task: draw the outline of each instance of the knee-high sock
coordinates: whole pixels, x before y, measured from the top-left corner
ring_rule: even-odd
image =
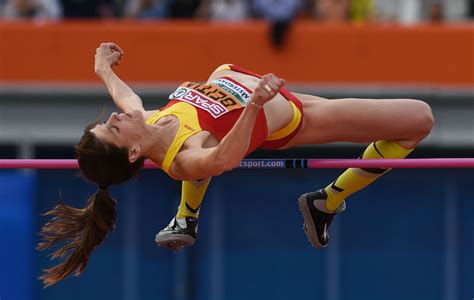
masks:
[[[349,168],[342,174],[331,184],[325,188],[328,198],[326,202],[326,208],[331,211],[335,211],[344,200],[350,195],[362,189],[384,174],[392,169],[375,169]],[[378,159],[385,158],[389,159],[400,158],[404,158],[414,149],[406,149],[400,146],[397,142],[391,141],[377,141],[369,145],[364,152],[361,158],[364,159]]]
[[[200,207],[205,193],[210,182],[211,178],[210,177],[202,180],[188,181],[182,181],[182,190],[181,199],[176,218],[180,219],[187,217],[199,218],[199,213]]]

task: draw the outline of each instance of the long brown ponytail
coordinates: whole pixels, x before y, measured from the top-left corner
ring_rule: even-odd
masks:
[[[79,144],[76,148],[77,157],[82,174],[90,181],[96,183],[100,188],[88,200],[84,208],[76,208],[62,204],[58,204],[44,215],[52,217],[43,227],[40,234],[42,239],[37,248],[42,251],[57,245],[61,247],[51,254],[52,258],[64,258],[63,262],[49,269],[44,270],[45,272],[40,278],[46,287],[54,284],[71,274],[80,275],[84,270],[92,252],[105,238],[107,234],[114,226],[116,219],[116,201],[112,198],[107,189],[110,185],[123,183],[136,175],[143,166],[144,158],[139,159],[133,163],[128,162],[128,149],[117,147],[100,140],[89,130],[97,124],[96,122],[86,127]]]
[[[43,250],[48,249],[59,242],[66,242],[61,247],[51,254],[51,258],[62,258],[67,255],[67,259],[63,262],[56,266],[45,270],[45,274],[40,277],[46,287],[54,284],[71,274],[78,275],[82,273],[88,262],[91,253],[105,238],[109,230],[113,228],[116,220],[116,202],[110,195],[106,189],[100,189],[89,198],[85,207],[81,209],[76,208],[63,204],[59,204],[45,214],[53,218],[43,226],[41,233],[42,240],[38,245],[38,250]]]

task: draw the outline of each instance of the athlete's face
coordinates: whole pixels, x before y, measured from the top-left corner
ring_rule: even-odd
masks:
[[[115,145],[120,148],[124,147],[128,149],[135,145],[139,144],[145,132],[145,124],[143,116],[140,111],[131,111],[133,112],[119,114],[115,112],[111,114],[108,120],[102,124],[96,125],[91,131],[100,139]]]

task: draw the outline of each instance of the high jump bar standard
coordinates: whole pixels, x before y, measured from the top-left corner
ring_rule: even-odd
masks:
[[[354,167],[355,168],[474,168],[474,158],[427,158],[425,159],[324,159],[245,159],[240,162],[238,169],[280,169],[284,168],[288,169],[301,168],[315,169],[348,168]],[[0,159],[0,169],[77,169],[78,165],[77,160],[73,159]],[[150,161],[145,161],[145,169],[154,169],[158,167]]]

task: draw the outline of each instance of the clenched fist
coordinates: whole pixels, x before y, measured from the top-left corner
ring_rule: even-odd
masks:
[[[102,72],[115,65],[119,65],[120,61],[124,54],[123,50],[116,44],[111,42],[101,43],[99,47],[96,49],[95,60],[95,71],[98,76]]]
[[[263,106],[267,102],[273,99],[279,91],[280,88],[285,84],[285,80],[281,79],[274,75],[275,74],[269,73],[271,74],[264,75],[260,80],[252,95],[252,102],[259,106]]]

